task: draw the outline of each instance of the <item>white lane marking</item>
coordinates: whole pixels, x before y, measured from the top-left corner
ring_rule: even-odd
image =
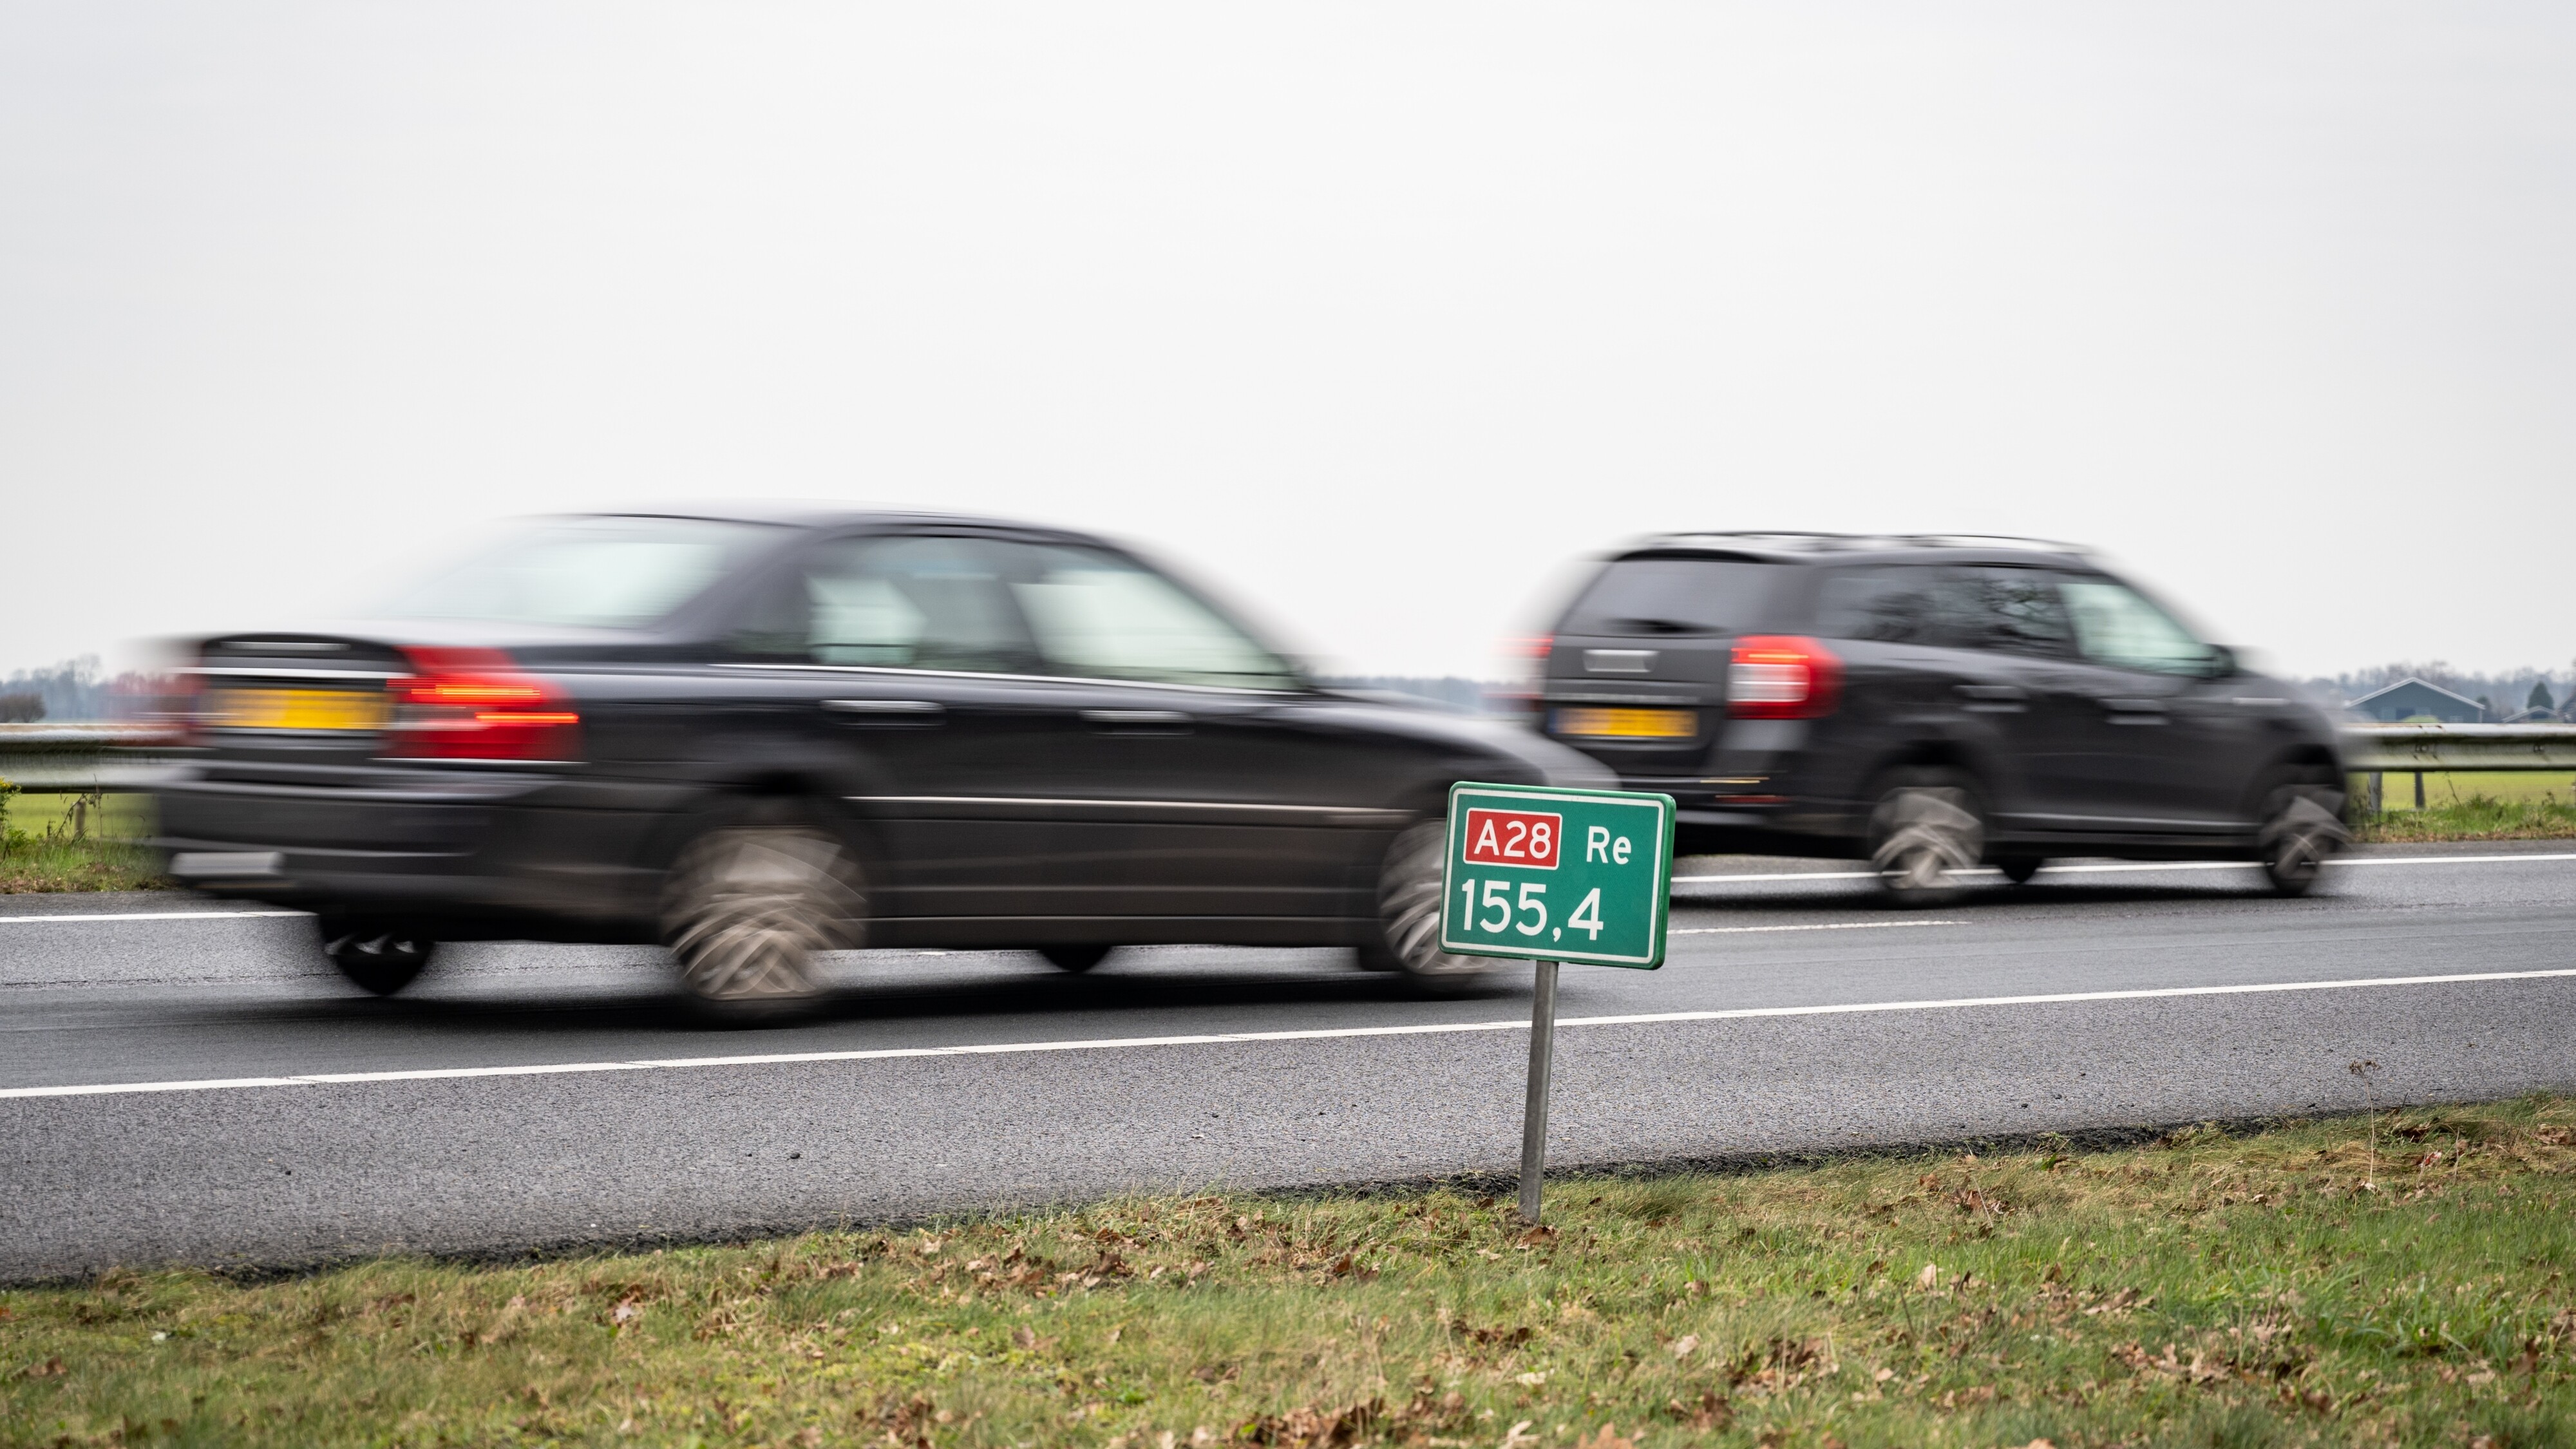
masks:
[[[1872,871],[1831,871],[1827,872],[1809,872],[1673,876],[1673,884],[1694,883],[1851,879],[1871,879],[1877,874]]]
[[[313,914],[295,910],[215,910],[191,911],[45,914],[20,916],[0,914],[0,926],[48,922],[98,922],[189,919],[282,918]],[[2576,852],[2436,857],[2341,857],[2326,862],[2332,866],[2391,866],[2576,861]],[[2123,862],[2045,866],[2042,874],[2064,874],[2233,869],[2254,869],[2253,862],[2219,861],[2182,861],[2178,862]],[[1721,883],[1874,878],[1875,871],[1828,871],[1674,876],[1674,883]],[[1979,868],[1978,875],[1995,873],[1989,868]]]
[[[2563,861],[2576,860],[2576,852],[2499,855],[2436,857],[2357,857],[2332,859],[2327,864],[2341,866],[2492,863],[2517,863],[2531,861]]]
[[[2388,866],[2542,862],[2576,860],[2576,853],[2529,853],[2523,854],[2434,857],[2338,857],[2325,863],[2331,866]],[[2232,861],[2173,861],[2165,862],[2121,862],[2043,866],[2041,874],[2070,874],[2255,869],[2256,862]],[[1873,871],[1831,871],[1821,872],[1763,873],[1674,876],[1673,883],[1722,883],[1875,878]],[[1978,868],[1973,874],[1994,874],[1993,868]]]
[[[16,916],[0,915],[0,925],[46,922],[93,922],[151,920],[256,918],[307,916],[310,912],[282,910],[247,910],[243,911],[189,911],[36,915]]]
[[[107,1095],[499,1077],[565,1075],[704,1067],[802,1064],[1287,1041],[1303,1041],[1527,1030],[1526,1020],[1499,1021],[927,1047],[671,1058],[467,1068],[447,1068],[0,1089],[0,1099]],[[1560,1018],[1562,1027],[1654,1024],[1978,1008],[2551,979],[2576,977],[2575,968],[2416,976],[1756,1008]]]
[[[1669,928],[1668,935],[1729,934],[1951,926],[1971,924],[1964,920],[1922,919],[1914,920],[1782,925],[1714,928]]]

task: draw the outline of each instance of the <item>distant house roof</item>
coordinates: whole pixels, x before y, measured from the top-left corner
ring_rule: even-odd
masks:
[[[2560,723],[2563,718],[2561,712],[2549,708],[2529,707],[2507,716],[2502,722],[2509,724],[2540,723]]]
[[[2482,721],[2487,711],[2478,701],[2411,676],[2348,702],[2347,708],[2381,721],[2397,721],[2427,713],[2444,722],[2471,723]]]

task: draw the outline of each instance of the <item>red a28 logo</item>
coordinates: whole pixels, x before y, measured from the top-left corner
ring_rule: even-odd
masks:
[[[1554,870],[1558,864],[1563,821],[1560,814],[1469,808],[1466,819],[1465,863]]]

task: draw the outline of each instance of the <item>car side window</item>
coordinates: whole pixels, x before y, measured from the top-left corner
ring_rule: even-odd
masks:
[[[1013,545],[1025,562],[1014,573],[1011,587],[1032,628],[1050,672],[1081,677],[1267,689],[1296,688],[1299,678],[1289,665],[1200,600],[1167,578],[1119,555],[1076,545]]]
[[[816,548],[766,597],[736,639],[737,653],[815,663],[1002,673],[1037,673],[1039,654],[1009,586],[1017,561],[1010,545],[968,537],[894,536],[838,540]]]
[[[1938,612],[1936,597],[1941,571],[1923,564],[1833,569],[1823,580],[1817,609],[1819,633],[1830,638],[1896,643],[1928,643],[1936,641]]]
[[[2104,577],[2066,579],[2061,587],[2079,647],[2087,659],[2113,667],[2151,672],[2195,675],[2208,673],[2217,654],[2159,607],[2129,587]]]
[[[2058,576],[2045,569],[1983,566],[1955,570],[1952,596],[1943,612],[1961,634],[1960,642],[1972,647],[2043,656],[2063,656],[2072,652],[2072,630],[2057,591]]]

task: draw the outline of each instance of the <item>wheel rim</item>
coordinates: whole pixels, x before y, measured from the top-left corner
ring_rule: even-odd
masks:
[[[694,997],[713,1002],[778,1001],[810,996],[820,988],[812,965],[815,952],[856,946],[864,902],[854,866],[836,843],[818,833],[789,830],[720,831],[693,849],[683,868],[668,939],[681,964],[682,984]]]
[[[2339,819],[2303,791],[2287,790],[2277,793],[2267,810],[2261,841],[2261,856],[2268,874],[2282,884],[2305,886],[2316,880],[2326,859],[2345,842],[2347,835]]]
[[[1445,822],[1416,826],[1401,835],[1390,849],[1380,889],[1381,918],[1388,946],[1404,971],[1417,975],[1463,975],[1488,969],[1485,961],[1442,951],[1439,946],[1444,884],[1442,854],[1446,838]]]
[[[1975,867],[1982,851],[1982,828],[1965,791],[1952,787],[1905,787],[1889,793],[1874,814],[1880,842],[1873,854],[1873,866],[1886,888],[1901,895],[1923,895],[1955,888],[1958,874]]]

